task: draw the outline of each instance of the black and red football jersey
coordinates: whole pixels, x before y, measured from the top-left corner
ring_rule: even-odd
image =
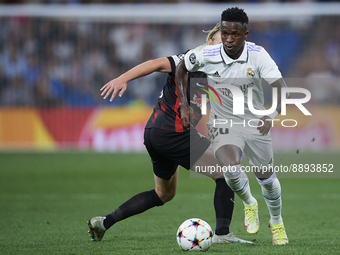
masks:
[[[162,90],[152,114],[147,123],[145,128],[150,128],[154,127],[177,132],[181,132],[185,131],[181,124],[181,117],[180,113],[178,96],[177,91],[175,80],[175,75],[176,67],[183,58],[185,54],[181,54],[169,57],[168,58],[171,64],[171,73],[168,75],[166,83]],[[189,82],[196,78],[201,80],[206,78],[206,74],[201,72],[196,72],[192,73],[188,72],[187,100],[190,106],[193,110],[193,114],[191,114],[191,122],[193,126],[196,126],[202,116],[201,113],[201,97],[204,92],[197,87],[193,81],[191,86]]]

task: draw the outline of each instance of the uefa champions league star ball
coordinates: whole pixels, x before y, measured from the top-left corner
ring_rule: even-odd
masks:
[[[196,218],[192,218],[185,221],[179,226],[177,233],[177,242],[180,248],[181,248],[185,251],[207,251],[212,244],[212,240],[213,232],[209,224],[205,221],[201,219]]]

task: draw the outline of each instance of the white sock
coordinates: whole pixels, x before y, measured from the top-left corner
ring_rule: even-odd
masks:
[[[270,215],[270,220],[271,224],[278,225],[282,224],[283,223],[281,215],[281,209],[282,205],[281,198],[281,188],[279,180],[276,177],[276,176],[275,172],[272,176],[267,179],[261,180],[257,179],[258,183],[261,185],[262,193],[263,196],[268,208]]]
[[[232,171],[228,171],[224,172],[224,176],[226,181],[228,185],[238,196],[243,202],[246,206],[250,206],[255,204],[256,203],[256,199],[252,196],[250,189],[249,182],[247,175],[243,172],[241,170],[241,165],[234,165],[236,166],[232,166]]]

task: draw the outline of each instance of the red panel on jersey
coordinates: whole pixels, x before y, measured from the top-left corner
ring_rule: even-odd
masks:
[[[182,132],[184,131],[182,126],[181,123],[181,119],[178,114],[177,116],[176,114],[175,125],[175,131],[178,132]],[[175,93],[177,97],[175,106],[174,107],[174,111],[177,112],[178,112],[179,108],[179,102],[178,98],[177,87],[175,87]]]

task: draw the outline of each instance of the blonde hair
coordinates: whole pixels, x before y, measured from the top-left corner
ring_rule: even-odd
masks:
[[[203,30],[204,33],[208,33],[208,34],[206,38],[206,43],[208,43],[210,39],[213,40],[213,38],[218,31],[220,31],[221,27],[221,22],[217,23],[213,29],[206,31]]]

